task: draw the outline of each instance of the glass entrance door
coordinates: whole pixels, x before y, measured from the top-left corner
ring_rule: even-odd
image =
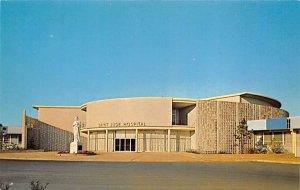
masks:
[[[135,139],[115,139],[115,151],[135,151]]]

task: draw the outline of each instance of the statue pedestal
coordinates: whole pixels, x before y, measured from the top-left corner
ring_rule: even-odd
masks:
[[[70,145],[70,153],[78,153],[78,151],[82,151],[82,146],[80,142],[72,142]]]

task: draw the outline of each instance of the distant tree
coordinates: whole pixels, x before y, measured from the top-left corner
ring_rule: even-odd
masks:
[[[2,149],[3,143],[2,139],[3,141],[3,126],[0,122],[0,152]]]
[[[238,142],[237,147],[238,145],[240,149],[240,153],[243,154],[244,154],[244,149],[245,145],[250,138],[251,140],[251,137],[253,133],[252,131],[248,131],[247,121],[244,118],[239,124],[236,129],[236,134],[234,136],[235,138]]]

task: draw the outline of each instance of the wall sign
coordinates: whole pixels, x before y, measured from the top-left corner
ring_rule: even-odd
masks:
[[[97,126],[102,127],[137,127],[146,126],[145,122],[115,122],[111,123],[99,123],[99,125]]]

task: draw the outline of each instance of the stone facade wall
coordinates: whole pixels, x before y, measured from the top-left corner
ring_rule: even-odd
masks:
[[[58,151],[69,150],[70,146],[70,144],[73,140],[73,133],[70,132],[42,122],[34,118],[33,118],[26,116],[27,139],[27,148],[30,149],[42,149],[48,151]],[[86,148],[87,140],[85,137],[81,137],[81,141],[84,151]]]
[[[217,153],[217,101],[200,101],[202,102],[198,102],[198,121],[196,127],[195,125],[196,141],[196,148],[202,153]]]
[[[272,118],[277,118],[288,117],[288,113],[286,111],[276,108],[268,106],[258,105],[253,104],[232,102],[212,101],[198,101],[197,106],[198,121],[195,128],[196,138],[196,148],[199,152],[204,153],[241,153],[240,146],[234,136],[236,133],[236,128],[239,124],[242,119],[250,120],[254,120]],[[244,152],[246,152],[253,147],[254,142],[253,137],[247,141],[244,147]]]
[[[238,108],[236,103],[228,102],[218,102],[217,113],[217,146],[217,153],[235,153],[236,149],[236,143],[235,139],[233,135],[227,135],[230,134],[235,134],[236,130],[236,126],[239,124],[237,118],[237,117],[239,113]]]

